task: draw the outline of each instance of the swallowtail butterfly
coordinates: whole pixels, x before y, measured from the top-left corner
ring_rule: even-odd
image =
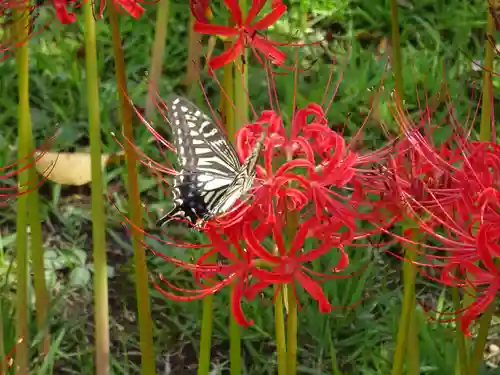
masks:
[[[251,189],[256,172],[258,157],[263,145],[263,133],[256,144],[251,155],[241,164],[236,152],[233,146],[220,127],[191,102],[184,98],[172,95],[167,101],[168,117],[172,130],[174,144],[177,150],[177,155],[180,168],[174,179],[173,194],[175,207],[157,222],[160,227],[176,217],[185,218],[198,227],[209,218],[229,211],[236,201],[244,195]]]

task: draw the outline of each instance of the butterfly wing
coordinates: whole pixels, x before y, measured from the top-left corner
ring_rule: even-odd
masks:
[[[241,168],[241,164],[234,148],[225,135],[222,129],[207,116],[196,106],[185,98],[173,96],[167,101],[168,117],[172,129],[174,145],[176,146],[178,159],[180,166],[179,173],[174,180],[173,192],[175,208],[159,220],[158,224],[163,225],[174,217],[178,216],[186,218],[194,224],[198,219],[214,215],[214,209],[228,188],[232,184]]]

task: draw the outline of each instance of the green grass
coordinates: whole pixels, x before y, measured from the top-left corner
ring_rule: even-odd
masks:
[[[341,309],[329,315],[320,315],[315,305],[304,298],[300,313],[299,374],[331,374],[331,349],[343,374],[383,375],[389,373],[400,305],[399,263],[373,248],[368,255],[351,250],[352,270],[358,269],[367,262],[372,263],[360,277],[327,284],[326,291],[334,306],[346,306],[361,300],[356,309]],[[55,366],[55,374],[93,374],[91,290],[89,278],[92,274],[89,189],[64,187],[48,182],[42,188],[42,214],[49,286],[54,300],[51,317],[54,346],[46,364],[34,357],[34,373],[41,374]],[[405,94],[409,111],[417,111],[417,92],[423,99],[426,91],[431,95],[442,90],[442,81],[446,78],[459,118],[465,118],[470,97],[470,85],[479,77],[472,70],[471,59],[481,59],[486,15],[485,1],[401,1],[400,17],[405,58]],[[377,48],[384,39],[390,40],[389,6],[387,0],[353,1],[337,9],[317,8],[307,33],[308,38],[328,29],[334,35],[326,49],[330,56],[337,56],[333,85],[342,71],[343,77],[337,97],[329,113],[331,124],[347,123],[346,134],[354,134],[369,111],[370,88],[379,87],[385,74],[386,93],[393,87],[385,56],[378,57]],[[75,151],[88,147],[86,114],[82,26],[81,22],[68,26],[54,24],[30,45],[30,79],[33,124],[38,142],[60,130],[56,150]],[[131,268],[132,251],[127,233],[120,223],[128,208],[123,186],[124,164],[107,167],[105,182],[120,211],[108,202],[108,255],[110,271],[110,301],[113,374],[138,374],[140,362],[134,289]],[[170,366],[173,374],[194,374],[199,341],[200,302],[176,303],[167,301],[152,289],[158,369],[163,371]],[[150,6],[138,22],[126,16],[121,19],[130,95],[136,105],[144,106],[146,92],[145,75],[149,66],[150,47],[154,36],[154,6]],[[272,309],[268,299],[245,304],[245,311],[256,323],[242,332],[246,374],[274,374],[275,365]],[[119,150],[110,133],[119,133],[118,100],[114,76],[110,29],[102,22],[98,22],[98,40],[104,152],[115,152]],[[159,90],[164,97],[178,88],[186,60],[187,13],[185,1],[172,3],[164,70]],[[455,362],[454,327],[429,323],[421,325],[422,374],[449,374]],[[14,59],[0,63],[0,165],[15,159],[16,123],[16,79]],[[320,48],[306,48],[304,61],[312,67],[300,76],[299,105],[321,100],[331,67]],[[225,291],[215,297],[213,362],[219,373],[227,373],[229,297]],[[147,223],[153,231],[154,218],[169,205],[169,199],[144,168],[140,177],[141,193],[153,216]],[[0,250],[7,253],[0,267],[0,280],[5,280],[7,265],[12,258],[15,203],[3,208],[0,218]],[[373,146],[382,143],[381,122],[395,130],[391,113],[385,105],[389,98],[387,93],[377,112],[369,121],[363,141]],[[261,67],[250,66],[251,100],[257,111],[269,107],[265,79]],[[147,155],[159,160],[161,156],[147,131],[137,122],[136,142]],[[189,284],[190,280],[157,258],[150,258],[151,272],[168,274],[172,280]],[[5,328],[11,325],[10,292],[0,294]],[[280,103],[289,103],[288,78],[276,76]],[[297,28],[300,17],[291,17],[276,28],[280,35]],[[189,257],[189,250],[150,244],[158,250],[181,257]],[[214,82],[205,77],[205,86],[210,93],[217,90]],[[440,294],[422,284],[420,293]],[[13,345],[13,332],[6,335],[6,347]],[[437,112],[446,113],[446,106],[441,102]],[[292,10],[298,9],[299,1],[292,1]],[[49,17],[47,12],[42,12],[40,22]]]

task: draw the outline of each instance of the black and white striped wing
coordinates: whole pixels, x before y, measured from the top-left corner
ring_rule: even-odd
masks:
[[[173,193],[175,208],[159,220],[159,225],[163,225],[174,217],[178,216],[188,219],[194,224],[200,219],[214,215],[214,209],[225,194],[228,187],[232,185],[241,167],[241,164],[234,148],[227,138],[222,129],[207,116],[196,106],[185,98],[171,96],[167,102],[168,118],[171,125],[174,144],[177,150],[178,161],[180,165],[179,172],[174,181]]]

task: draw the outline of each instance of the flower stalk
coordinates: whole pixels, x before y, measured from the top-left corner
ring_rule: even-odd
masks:
[[[91,199],[92,205],[91,209],[94,269],[95,349],[96,375],[108,375],[109,371],[109,318],[107,264],[106,251],[104,202],[103,191],[103,179],[101,167],[101,157],[102,153],[100,119],[99,85],[96,40],[96,32],[93,3],[87,1],[82,5],[84,18],[84,31],[87,95],[89,130],[91,162],[91,184],[92,194]]]
[[[19,195],[17,200],[16,239],[17,284],[16,319],[16,336],[23,339],[16,351],[16,375],[28,375],[29,347],[28,332],[28,313],[29,309],[28,298],[28,282],[29,278],[28,261],[28,194],[23,194],[23,190],[28,188],[29,178],[28,170],[19,171],[18,180]],[[14,10],[14,17],[20,20],[14,23],[16,27],[15,33],[21,42],[16,52],[16,59],[18,71],[18,94],[19,98],[18,107],[18,159],[23,160],[30,154],[32,128],[30,116],[29,93],[29,63],[28,44],[22,42],[28,37],[28,15],[26,9]]]
[[[274,306],[275,318],[275,324],[276,346],[277,355],[278,375],[287,375],[287,359],[286,344],[285,323],[284,308],[282,288],[279,286],[277,286],[278,289],[276,299]]]
[[[457,323],[456,331],[457,347],[458,345],[457,356],[457,367],[455,373],[457,375],[467,375],[468,370],[469,366],[469,353],[467,349],[465,337]],[[453,304],[455,311],[460,311],[462,307],[461,306],[461,301],[459,291],[457,287],[453,287],[451,291]]]
[[[159,0],[157,8],[157,14],[155,30],[155,36],[151,58],[151,65],[149,73],[148,96],[147,96],[145,113],[147,118],[151,119],[155,112],[156,108],[154,99],[158,90],[162,70],[166,43],[169,18],[170,0]]]
[[[134,224],[132,228],[132,246],[134,250],[135,272],[135,278],[141,353],[141,370],[144,375],[156,375],[155,351],[153,341],[153,329],[150,309],[149,290],[149,282],[145,251],[142,245],[144,236],[141,230],[143,226],[140,195],[138,179],[137,162],[138,158],[136,152],[131,143],[126,142],[127,182],[131,219]],[[111,27],[115,60],[115,70],[119,91],[121,115],[123,126],[123,133],[128,140],[133,141],[134,135],[132,122],[133,110],[127,96],[127,86],[125,64],[119,25],[119,20],[116,8],[109,3],[108,10]],[[161,13],[162,4],[167,3],[168,11],[168,0],[163,0],[159,5],[158,13]]]
[[[420,370],[418,355],[418,332],[415,311],[416,306],[415,301],[415,290],[416,268],[414,263],[416,251],[415,246],[407,244],[405,247],[405,261],[403,265],[404,293],[402,310],[399,323],[391,375],[398,375],[402,374],[405,357],[407,354],[408,362],[408,372],[412,375],[419,374]],[[398,15],[398,7],[397,0],[390,0],[391,19],[392,31],[392,67],[396,90],[396,105],[402,109],[404,92],[404,86],[402,70],[401,49]],[[415,232],[410,229],[411,238],[415,237]],[[412,345],[407,344],[412,341]]]
[[[287,375],[296,375],[297,369],[297,344],[298,322],[298,304],[296,298],[296,294],[293,290],[295,284],[290,283],[283,285],[283,288],[291,288],[291,290],[287,290],[287,322],[286,333],[287,343],[286,347],[287,353]],[[287,210],[286,219],[286,225],[285,229],[289,245],[289,249],[291,249],[293,239],[296,235],[298,228],[298,223],[299,219],[297,211]]]
[[[493,99],[492,86],[492,74],[493,66],[494,48],[491,44],[489,38],[485,41],[485,56],[483,78],[483,89],[481,111],[480,134],[480,141],[488,143],[491,139],[492,116],[493,108],[492,103]],[[474,349],[472,353],[470,362],[469,375],[477,375],[479,372],[480,364],[483,358],[483,353],[486,342],[491,321],[495,310],[496,305],[493,301],[487,308],[480,319],[478,336],[475,341]],[[488,37],[493,35],[495,31],[495,19],[488,8],[487,29],[487,33]],[[498,260],[494,263],[498,266]]]
[[[198,375],[208,375],[210,372],[211,346],[212,337],[213,319],[213,295],[208,295],[203,298],[202,305],[202,318],[201,327],[200,350],[198,364]]]
[[[30,162],[26,171],[28,178],[25,182],[19,184],[20,189],[28,189],[26,197],[28,204],[26,211],[20,210],[23,214],[27,216],[28,220],[24,233],[29,225],[29,236],[30,240],[26,242],[26,247],[29,241],[31,246],[31,250],[33,273],[33,277],[35,296],[36,320],[39,332],[46,331],[40,345],[40,354],[47,355],[50,345],[50,335],[46,323],[49,301],[45,277],[43,240],[39,207],[39,196],[36,189],[31,186],[38,186],[38,177],[34,163]],[[21,136],[25,137],[22,141],[25,145],[19,148],[19,154],[20,160],[24,160],[32,154],[34,149],[34,143],[32,133],[32,127],[30,115],[29,94],[29,72],[28,68],[29,56],[29,36],[25,26],[26,18],[29,18],[26,12],[28,7],[17,11],[15,17],[19,17],[19,22],[15,22],[13,28],[18,28],[14,32],[24,42],[20,43],[25,51],[18,53],[19,91],[20,109],[23,113],[23,127],[27,127]]]

